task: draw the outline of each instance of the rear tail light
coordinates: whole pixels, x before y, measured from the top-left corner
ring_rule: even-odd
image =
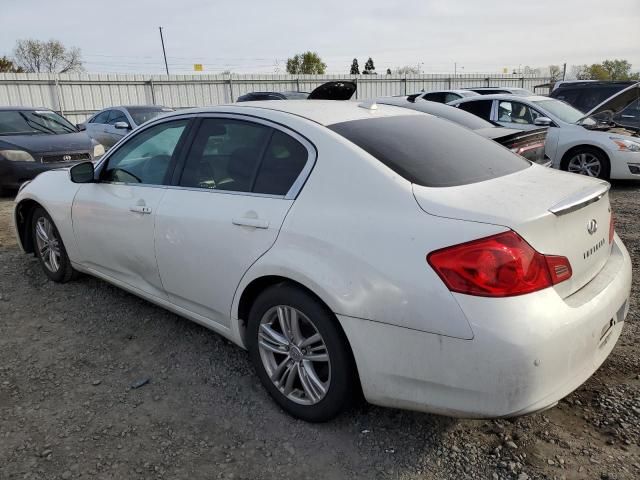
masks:
[[[491,297],[504,297],[520,295],[538,291],[569,279],[572,274],[571,265],[566,257],[545,255],[538,252],[513,231],[503,233],[434,251],[427,256],[427,261],[451,291],[471,295]]]
[[[610,217],[609,232],[609,243],[611,244],[613,242],[615,230],[615,222],[613,213],[612,212]]]

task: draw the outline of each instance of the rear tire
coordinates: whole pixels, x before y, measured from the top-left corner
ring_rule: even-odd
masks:
[[[571,150],[563,159],[561,163],[561,169],[573,173],[605,179],[609,179],[610,173],[610,162],[606,155],[598,149],[592,147],[584,146]]]
[[[304,290],[293,285],[282,283],[268,288],[257,297],[252,306],[248,320],[247,337],[250,356],[261,382],[275,401],[290,415],[309,422],[322,422],[332,419],[348,406],[354,397],[354,387],[356,383],[355,369],[347,340],[337,324],[334,316],[325,305]]]
[[[45,274],[53,281],[59,283],[64,283],[69,281],[77,275],[77,271],[73,269],[60,235],[53,221],[47,212],[41,207],[37,207],[33,212],[31,222],[33,246],[35,254],[39,260]]]

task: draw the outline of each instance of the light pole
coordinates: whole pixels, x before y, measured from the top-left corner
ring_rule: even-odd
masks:
[[[162,28],[160,25],[159,29],[162,47],[164,59],[166,74],[169,75],[168,65],[166,55],[165,47],[163,37]]]

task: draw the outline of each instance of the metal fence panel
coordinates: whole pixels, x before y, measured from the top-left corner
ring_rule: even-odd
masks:
[[[323,83],[333,80],[351,80],[358,83],[356,99],[371,99],[381,96],[402,95],[429,90],[486,86],[506,86],[526,88],[532,90],[537,85],[548,83],[550,78],[523,75],[497,74],[426,74],[402,76],[390,75],[271,75],[256,74],[236,75],[204,75],[82,74],[27,74],[1,73],[0,78],[0,106],[34,106],[48,108],[61,112],[73,123],[83,122],[90,114],[107,107],[121,105],[156,104],[176,108],[217,105],[235,101],[240,95],[254,91],[311,91]]]

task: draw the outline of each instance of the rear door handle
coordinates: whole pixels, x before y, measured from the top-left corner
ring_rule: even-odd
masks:
[[[153,212],[152,211],[151,207],[138,205],[137,205],[129,207],[131,212],[132,212],[144,214],[150,214]]]
[[[268,221],[256,218],[249,218],[243,217],[241,218],[232,218],[232,224],[240,226],[247,226],[255,228],[266,229],[270,226]]]

